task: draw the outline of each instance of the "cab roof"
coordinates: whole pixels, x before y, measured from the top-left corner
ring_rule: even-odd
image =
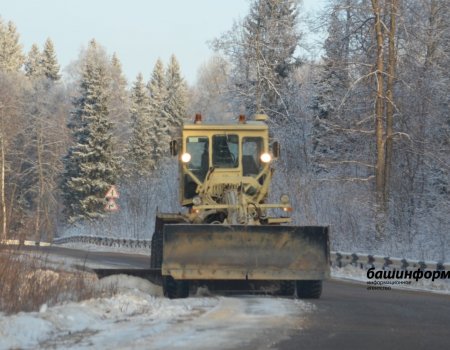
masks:
[[[236,121],[216,122],[210,121],[212,122],[205,121],[200,122],[202,123],[185,122],[183,126],[183,130],[267,130],[269,126],[265,123],[260,121],[247,121],[244,123],[240,123]]]

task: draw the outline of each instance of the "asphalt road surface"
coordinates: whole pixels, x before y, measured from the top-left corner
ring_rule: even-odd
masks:
[[[409,349],[450,349],[450,296],[423,292],[416,292],[397,289],[387,290],[367,290],[366,284],[332,280],[325,282],[322,297],[318,300],[309,300],[315,307],[315,311],[309,314],[299,330],[285,330],[289,338],[275,344],[268,342],[263,348],[260,341],[256,348],[288,350],[313,349]],[[148,268],[149,257],[139,255],[99,252],[91,252],[55,247],[22,247],[26,250],[40,250],[46,253],[81,259],[87,263],[97,263],[120,268]]]
[[[450,296],[421,292],[415,292],[400,290],[367,290],[367,285],[360,283],[353,283],[330,280],[325,283],[321,299],[312,302],[318,308],[310,316],[307,323],[301,331],[292,335],[290,339],[277,345],[278,349],[289,350],[310,349],[331,349],[335,350],[348,349],[450,349]]]

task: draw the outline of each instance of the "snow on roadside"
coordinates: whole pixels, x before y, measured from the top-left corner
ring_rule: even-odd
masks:
[[[83,250],[89,252],[89,251],[96,252],[113,252],[124,253],[144,255],[150,255],[150,248],[137,248],[125,247],[105,246],[87,243],[69,242],[70,243],[56,244],[54,245],[57,246],[68,248]]]
[[[386,284],[386,286],[389,286],[393,289],[400,289],[420,291],[425,291],[437,293],[442,294],[450,294],[450,280],[446,279],[439,279],[432,281],[428,279],[423,278],[417,281],[415,279],[411,279],[411,284],[394,285]],[[350,280],[362,282],[375,281],[376,279],[369,280],[367,277],[367,269],[362,269],[349,264],[341,268],[333,266],[331,269],[331,276],[335,279]],[[390,281],[388,280],[381,280],[384,281]]]
[[[120,274],[121,275],[114,275],[103,278],[98,281],[94,287],[97,291],[101,291],[114,290],[117,292],[125,292],[130,290],[134,290],[149,294],[154,296],[161,297],[163,296],[162,288],[156,285],[145,279],[140,278],[132,276]]]
[[[313,304],[294,299],[256,296],[230,297],[214,296],[172,300],[160,297],[162,292],[160,287],[140,278],[122,275],[105,278],[97,282],[96,288],[99,292],[112,289],[118,293],[111,297],[100,297],[77,303],[71,302],[51,307],[43,304],[39,312],[21,313],[9,316],[0,314],[0,349],[32,348],[73,349],[165,349],[232,349],[239,348],[241,344],[258,344],[255,349],[286,338],[289,330],[301,328],[307,314],[313,312],[315,308]]]
[[[156,286],[145,280],[130,276],[112,276],[97,282],[97,290],[112,289],[119,293],[111,297],[97,298],[77,303],[72,302],[52,307],[42,306],[40,312],[20,313],[9,316],[0,314],[0,349],[29,348],[102,348],[110,347],[115,348],[121,348],[122,337],[126,341],[130,341],[130,336],[126,333],[133,332],[133,338],[139,339],[142,335],[156,333],[166,327],[168,322],[191,313],[194,307],[206,307],[217,303],[216,299],[196,299],[189,303],[181,301],[172,302],[160,297],[161,293],[160,287]],[[148,326],[149,331],[140,332]],[[144,328],[143,323],[148,324]]]

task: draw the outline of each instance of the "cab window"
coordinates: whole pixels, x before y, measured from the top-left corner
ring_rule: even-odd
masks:
[[[214,135],[212,138],[212,165],[217,168],[234,168],[238,167],[239,151],[239,140],[238,135],[226,135]]]
[[[206,175],[209,168],[209,141],[208,137],[187,137],[186,142],[186,152],[191,155],[191,159],[186,165],[191,172],[201,181],[204,181]],[[189,174],[184,174],[184,198],[189,199],[195,197],[197,185],[194,180]]]
[[[263,153],[263,138],[259,137],[244,137],[242,143],[242,160],[243,176],[254,176],[259,174],[262,168],[262,164],[259,156]]]
[[[187,165],[190,170],[207,170],[209,161],[208,153],[209,143],[208,137],[188,137],[186,141],[186,152],[191,155],[191,160]]]

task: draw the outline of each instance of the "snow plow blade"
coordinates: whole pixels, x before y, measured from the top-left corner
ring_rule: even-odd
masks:
[[[317,226],[256,226],[234,225],[201,225],[169,224],[164,226],[164,236],[162,270],[162,276],[171,276],[177,280],[322,280],[329,277],[329,228]]]

